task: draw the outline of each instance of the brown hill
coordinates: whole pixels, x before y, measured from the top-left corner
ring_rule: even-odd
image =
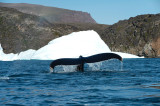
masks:
[[[160,14],[152,15],[154,14],[148,14],[146,15],[142,15],[135,17],[133,17],[128,20],[120,21],[117,23],[107,28],[103,34],[101,34],[102,39],[106,42],[113,51],[117,51],[129,53],[141,56],[150,57],[160,57]]]
[[[50,22],[51,23],[96,23],[96,21],[91,17],[89,13],[85,12],[77,11],[75,11],[64,9],[53,7],[48,7],[40,5],[31,4],[19,3],[0,3],[1,8],[2,7],[5,7],[14,8],[24,13],[40,16],[44,18]]]
[[[26,14],[18,11],[17,10],[12,8],[0,7],[0,44],[1,44],[3,48],[5,53],[17,53],[30,49],[36,49],[36,50],[44,46],[50,41],[54,39],[63,35],[69,34],[69,33],[77,31],[84,30],[94,29],[98,31],[103,32],[104,28],[108,27],[107,25],[89,24],[52,24],[43,18],[35,15]]]

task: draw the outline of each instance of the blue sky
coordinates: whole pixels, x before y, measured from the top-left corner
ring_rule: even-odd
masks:
[[[155,14],[160,13],[160,0],[0,0],[0,2],[9,3],[25,3],[38,4],[48,6],[63,8],[67,9],[74,10],[82,11],[90,13],[92,17],[96,20],[97,23],[104,24],[113,24],[119,21],[120,20],[129,19],[127,18],[138,16],[136,15],[149,14]]]

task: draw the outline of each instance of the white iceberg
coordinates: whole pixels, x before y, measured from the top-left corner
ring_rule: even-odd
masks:
[[[36,52],[36,50],[29,49],[29,50],[22,52],[20,52],[17,58],[17,60],[25,60],[32,59],[32,57]]]
[[[143,58],[145,57],[140,57],[132,54],[119,52],[111,52],[119,55],[123,58]]]
[[[55,39],[48,43],[49,44],[45,46],[36,51],[36,52],[32,58],[33,59],[40,59],[45,60],[61,58],[68,58],[79,57],[80,55],[84,56],[88,56],[100,53],[107,52],[111,52],[111,50],[109,48],[103,41],[95,31],[83,31],[79,32],[75,32],[65,36]]]
[[[96,54],[101,53],[111,52],[111,50],[109,48],[100,37],[96,31],[90,30],[91,31],[86,31],[74,32],[68,35],[63,36],[59,38],[53,40],[48,43],[49,44],[43,47],[38,50],[34,50],[30,49],[26,51],[22,52],[18,54],[12,54],[14,53],[6,54],[4,53],[2,48],[0,44],[0,60],[4,61],[23,60],[37,59],[40,60],[54,60],[60,58],[75,58],[80,56],[81,55],[85,57],[88,56]],[[124,58],[139,58],[139,57],[134,55],[125,53],[117,52],[112,52],[114,53],[118,54]]]

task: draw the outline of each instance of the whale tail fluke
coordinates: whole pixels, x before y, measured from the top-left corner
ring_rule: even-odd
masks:
[[[83,67],[84,63],[93,63],[107,60],[112,59],[117,59],[121,61],[122,61],[122,57],[117,54],[113,53],[100,53],[102,54],[98,54],[87,57],[83,57],[81,56],[78,58],[64,58],[58,59],[53,61],[50,65],[50,66],[53,70],[55,66],[60,65],[82,65]],[[84,70],[82,69],[81,69],[82,71]]]

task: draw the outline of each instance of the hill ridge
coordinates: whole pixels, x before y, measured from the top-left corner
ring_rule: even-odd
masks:
[[[54,7],[50,7],[41,5],[34,4],[22,3],[0,3],[0,6],[4,7],[13,8],[17,9],[18,11],[22,11],[21,12],[30,14],[40,16],[44,18],[50,22],[53,23],[96,23],[96,22],[91,16],[89,13],[80,11],[77,11],[66,9]]]

